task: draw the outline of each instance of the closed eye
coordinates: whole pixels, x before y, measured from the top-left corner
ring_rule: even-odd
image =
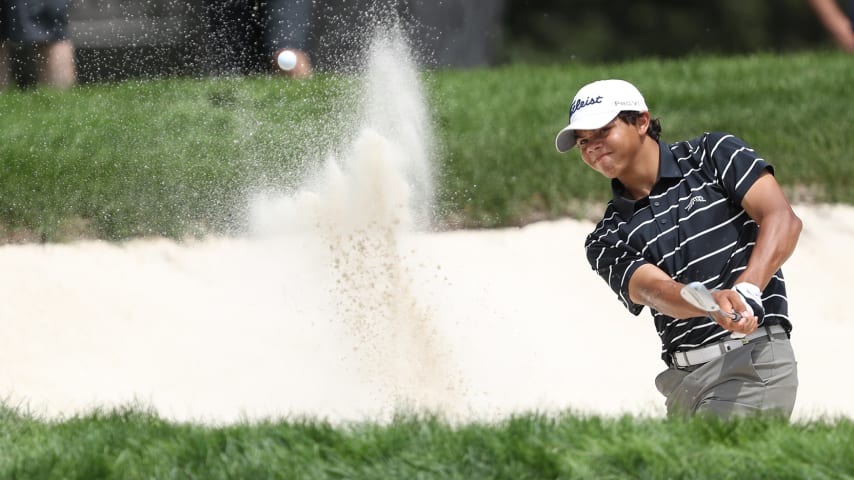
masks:
[[[610,124],[595,131],[587,137],[579,138],[576,139],[576,144],[580,149],[588,145],[590,141],[597,141],[603,139],[608,135],[610,131],[614,124]]]

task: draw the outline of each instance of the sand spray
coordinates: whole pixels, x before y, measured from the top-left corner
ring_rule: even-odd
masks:
[[[325,254],[318,268],[328,269],[332,283],[329,297],[335,306],[333,315],[354,342],[349,360],[355,359],[357,374],[373,384],[379,397],[392,398],[394,410],[407,409],[452,410],[460,391],[460,381],[453,371],[450,349],[433,326],[431,306],[419,292],[405,253],[408,238],[429,226],[433,189],[430,163],[432,139],[431,125],[417,70],[404,37],[395,28],[378,31],[371,42],[362,79],[362,98],[356,102],[360,108],[351,132],[342,131],[343,148],[330,149],[321,169],[296,192],[288,195],[264,195],[254,199],[250,223],[256,235],[311,235],[323,248]]]

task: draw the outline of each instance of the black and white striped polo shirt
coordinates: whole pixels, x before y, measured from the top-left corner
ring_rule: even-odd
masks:
[[[741,207],[741,200],[766,168],[773,174],[773,168],[737,137],[721,133],[707,133],[700,138],[668,145],[661,142],[659,176],[648,198],[635,201],[624,198],[620,181],[612,180],[614,197],[608,204],[603,219],[587,238],[585,247],[590,265],[609,285],[632,314],[638,315],[644,306],[632,302],[628,293],[629,279],[636,269],[647,262],[657,266],[679,282],[701,281],[710,289],[731,288],[738,276],[746,267],[758,234],[758,226]],[[679,320],[650,309],[662,344],[662,358],[670,365],[672,352],[694,348],[718,340],[729,333],[708,316]],[[762,299],[766,313],[764,325],[781,324],[789,331],[788,304],[782,271],[778,270],[763,292]]]

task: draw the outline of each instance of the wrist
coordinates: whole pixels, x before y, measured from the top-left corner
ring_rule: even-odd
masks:
[[[762,291],[758,286],[752,283],[748,282],[739,282],[733,286],[733,290],[735,290],[742,294],[746,293],[758,298],[761,298]]]
[[[732,290],[739,294],[746,306],[749,314],[758,317],[760,322],[761,322],[764,317],[764,306],[762,302],[762,292],[757,285],[747,282],[740,282],[733,286]]]

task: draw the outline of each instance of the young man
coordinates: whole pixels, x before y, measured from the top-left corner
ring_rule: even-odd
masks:
[[[570,107],[570,124],[558,133],[555,144],[561,153],[578,146],[583,162],[611,180],[613,194],[602,219],[586,240],[587,257],[593,269],[604,279],[631,313],[637,316],[645,305],[650,309],[663,347],[660,355],[669,368],[656,377],[656,387],[666,396],[667,413],[711,413],[723,418],[766,411],[790,416],[794,406],[798,381],[796,363],[789,339],[790,325],[785,284],[780,267],[794,251],[802,226],[773,176],[773,168],[740,139],[726,133],[707,133],[698,138],[668,145],[660,141],[660,121],[651,118],[643,96],[632,84],[621,80],[601,80],[580,88]],[[721,311],[712,313],[695,308],[680,296],[682,287],[696,280],[709,288]]]

